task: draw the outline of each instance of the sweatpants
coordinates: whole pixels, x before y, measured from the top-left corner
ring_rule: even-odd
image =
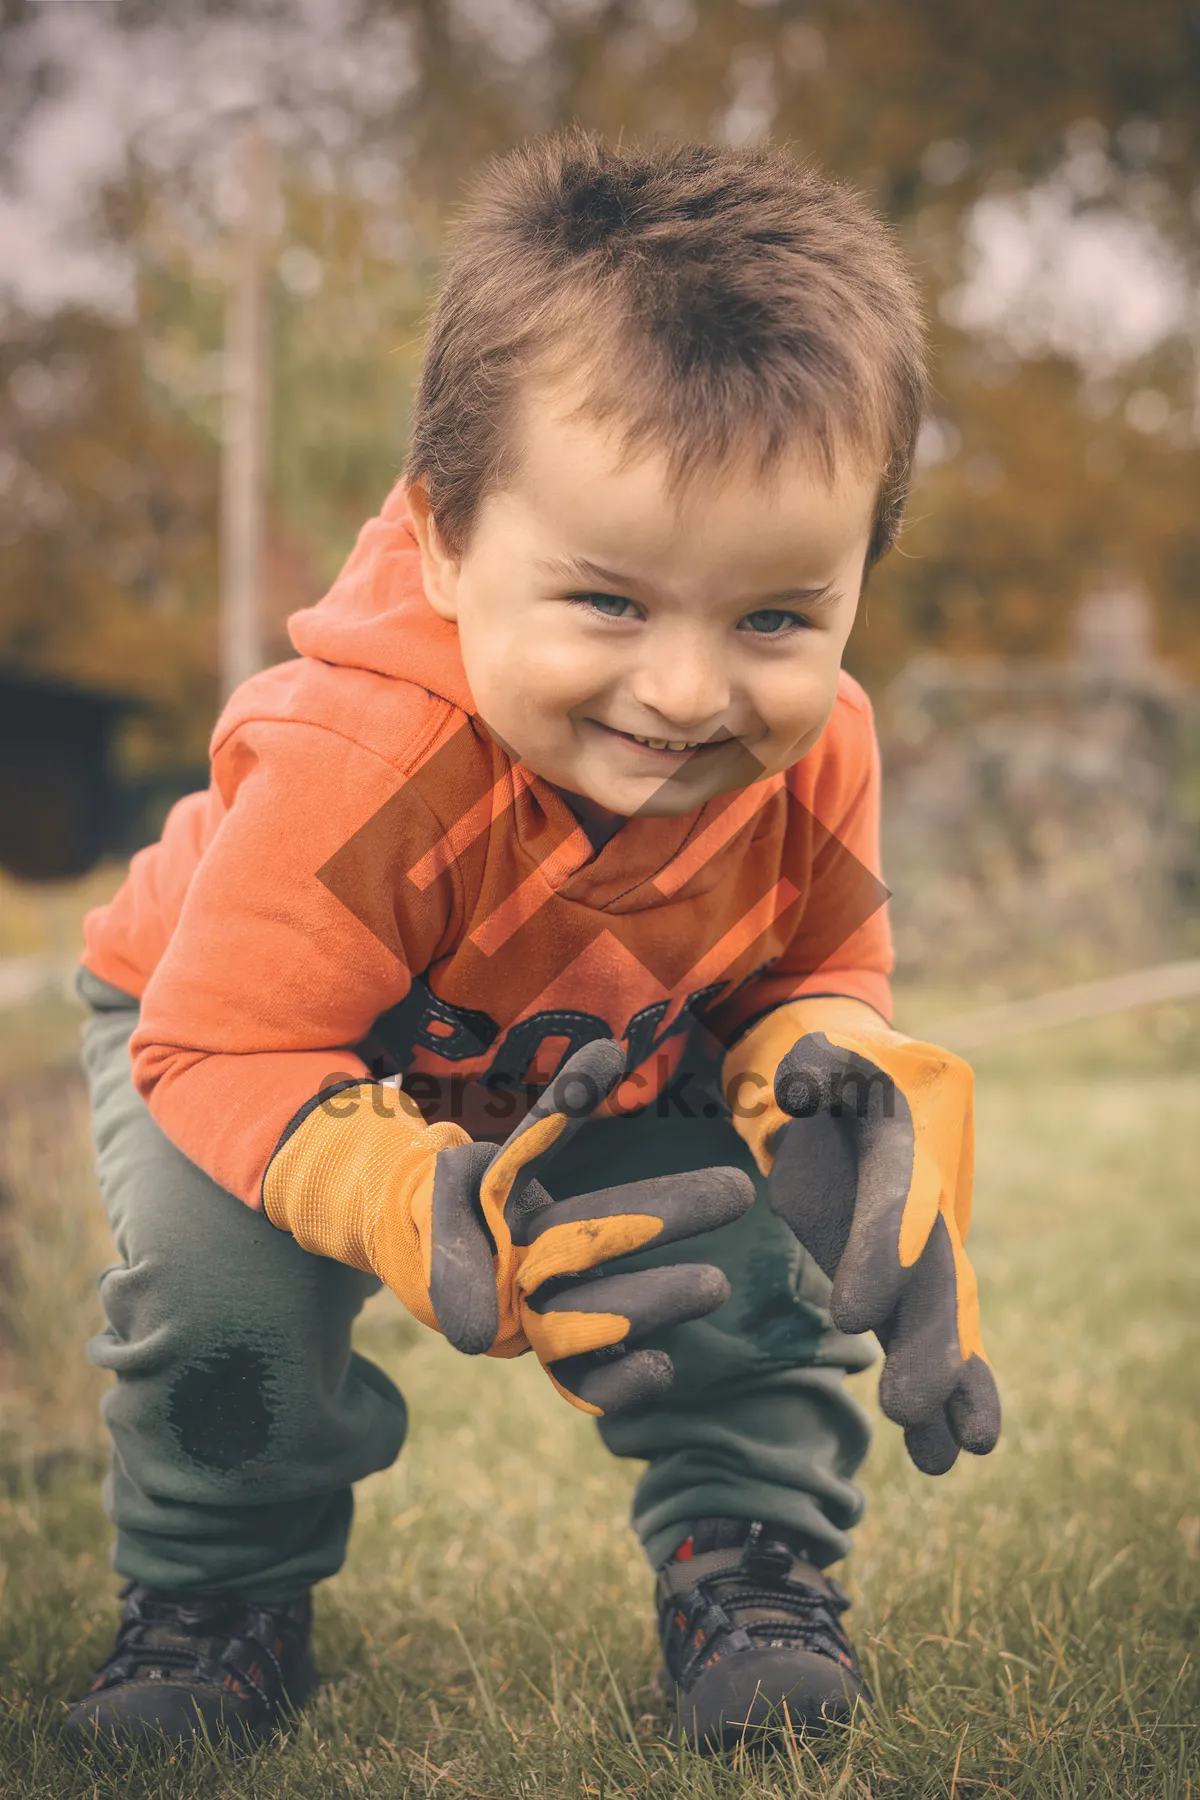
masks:
[[[131,1083],[128,1041],[138,1019],[137,1001],[83,969],[77,985],[90,1011],[83,1038],[100,1186],[118,1257],[99,1279],[107,1325],[88,1347],[92,1360],[116,1378],[101,1404],[113,1447],[104,1505],[117,1534],[113,1559],[118,1573],[167,1592],[229,1591],[273,1603],[288,1600],[341,1567],[351,1526],[354,1482],[393,1463],[405,1441],[407,1417],[403,1395],[384,1372],[350,1347],[353,1321],[378,1280],[308,1251],[214,1182],[167,1139]],[[732,1296],[716,1312],[641,1341],[669,1353],[677,1374],[664,1399],[596,1422],[608,1449],[647,1464],[635,1491],[632,1521],[652,1566],[660,1565],[703,1517],[760,1519],[802,1534],[822,1566],[845,1556],[864,1501],[852,1479],[869,1446],[869,1419],[846,1388],[846,1376],[874,1361],[873,1341],[834,1331],[827,1312],[829,1283],[766,1204],[763,1180],[727,1116],[682,1118],[652,1106],[634,1115],[587,1122],[555,1161],[550,1182],[556,1199],[645,1177],[719,1165],[742,1167],[756,1183],[756,1202],[743,1218],[714,1232],[627,1259],[629,1268],[686,1260],[714,1263],[727,1274]]]

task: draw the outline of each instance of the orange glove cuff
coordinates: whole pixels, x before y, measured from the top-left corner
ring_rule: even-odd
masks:
[[[291,1233],[304,1249],[379,1276],[419,1321],[437,1329],[429,1294],[431,1248],[430,1227],[434,1165],[439,1150],[472,1141],[461,1127],[447,1123],[427,1127],[412,1100],[399,1089],[367,1083],[341,1092],[314,1107],[274,1156],[263,1180],[264,1209],[274,1226]]]

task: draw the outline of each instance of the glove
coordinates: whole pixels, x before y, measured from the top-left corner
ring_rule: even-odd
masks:
[[[597,1415],[659,1398],[674,1378],[669,1357],[661,1351],[628,1349],[637,1338],[712,1311],[729,1297],[728,1282],[717,1268],[692,1262],[632,1272],[602,1272],[600,1267],[653,1243],[673,1242],[732,1222],[753,1204],[753,1185],[741,1171],[720,1168],[651,1179],[554,1203],[538,1177],[625,1073],[625,1056],[616,1042],[601,1040],[585,1045],[567,1063],[503,1146],[476,1143],[452,1123],[427,1127],[410,1098],[394,1087],[364,1081],[315,1105],[277,1149],[263,1181],[267,1217],[307,1249],[378,1275],[418,1320],[442,1332],[463,1353],[513,1357],[533,1348],[559,1392],[579,1409]]]
[[[1000,1432],[1000,1401],[981,1341],[976,1280],[963,1246],[970,1218],[973,1165],[973,1073],[955,1054],[895,1033],[859,1002],[832,997],[791,1003],[762,1020],[726,1057],[725,1078],[737,1125],[768,1177],[768,1201],[831,1280],[830,1318],[845,1332],[875,1331],[886,1354],[879,1399],[886,1415],[904,1427],[908,1454],[923,1473],[940,1474],[951,1468],[961,1448],[982,1456],[994,1448]],[[773,1079],[772,1099],[750,1116],[738,1117],[747,1079]]]

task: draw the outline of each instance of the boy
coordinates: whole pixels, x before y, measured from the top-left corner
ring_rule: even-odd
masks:
[[[954,1057],[889,1030],[890,948],[877,860],[878,767],[868,700],[839,667],[865,574],[896,536],[923,399],[922,328],[914,291],[888,231],[855,197],[777,154],[697,148],[613,152],[576,132],[506,158],[468,209],[430,332],[406,474],[324,601],[290,621],[297,657],[244,684],[217,723],[209,791],[180,803],[113,903],[88,918],[82,982],[100,1178],[122,1260],[101,1283],[109,1324],[91,1353],[118,1377],[105,1402],[115,1452],[107,1496],[127,1602],[117,1646],[69,1727],[126,1741],[220,1731],[255,1742],[312,1691],[309,1590],[343,1560],[354,1480],[393,1461],[405,1433],[401,1395],[348,1345],[352,1316],[381,1280],[462,1351],[538,1355],[564,1398],[594,1414],[613,1453],[646,1460],[633,1518],[657,1577],[666,1685],[680,1729],[696,1744],[720,1744],[779,1711],[816,1729],[865,1693],[828,1566],[847,1552],[868,1425],[843,1386],[875,1330],[887,1353],[880,1395],[928,1472],[993,1447],[1000,1423],[965,1252],[972,1155],[970,1072]]]

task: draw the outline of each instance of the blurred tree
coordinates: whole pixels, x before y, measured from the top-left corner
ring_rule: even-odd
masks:
[[[1196,127],[1200,116],[1200,18],[1190,0],[1064,0],[1052,13],[1028,0],[990,9],[958,0],[364,0],[357,6],[121,0],[99,21],[72,9],[70,34],[43,5],[7,6],[0,74],[0,174],[13,190],[66,139],[37,140],[38,119],[61,116],[65,92],[108,92],[124,132],[121,155],[89,152],[107,179],[95,211],[104,250],[126,254],[138,306],[107,323],[69,307],[4,327],[5,425],[11,429],[6,548],[0,549],[0,657],[143,690],[167,711],[143,753],[193,755],[212,715],[215,474],[223,238],[230,215],[224,159],[233,119],[253,107],[281,143],[287,174],[274,301],[274,644],[282,614],[318,591],[401,466],[407,406],[446,208],[485,157],[570,118],[612,134],[786,140],[870,191],[897,221],[927,286],[936,342],[934,411],[902,549],[879,570],[850,653],[859,672],[876,681],[922,644],[954,651],[1056,652],[1078,597],[1107,569],[1136,571],[1156,598],[1161,646],[1200,674],[1198,481],[1200,421]],[[1154,330],[1116,332],[1121,310],[1105,271],[1136,263],[1138,245],[1163,314]],[[1081,233],[1098,255],[1074,314],[1056,256]],[[1005,290],[998,240],[1034,246],[1025,289]]]
[[[0,499],[0,655],[13,671],[63,678],[87,688],[141,698],[151,706],[131,723],[133,760],[194,761],[203,754],[215,687],[215,460],[209,443],[154,401],[143,380],[136,337],[74,308],[43,321],[10,319],[0,345],[0,431],[3,489]]]

